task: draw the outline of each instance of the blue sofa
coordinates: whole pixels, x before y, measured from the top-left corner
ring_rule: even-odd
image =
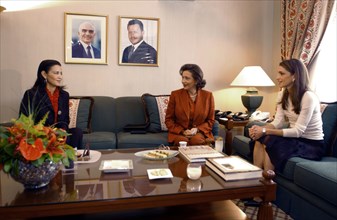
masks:
[[[90,114],[87,128],[88,132],[84,134],[83,141],[83,145],[89,144],[90,149],[107,149],[130,148],[155,148],[162,144],[168,145],[167,138],[167,131],[160,129],[160,125],[158,109],[155,98],[157,96],[146,94],[142,96],[124,97],[115,98],[104,96],[96,96],[90,97],[91,101],[91,105],[80,104],[79,108],[84,108],[84,111]],[[213,134],[218,136],[219,124],[215,123],[213,127]],[[146,125],[146,128],[137,128],[137,125]],[[86,110],[90,105],[90,111]],[[83,112],[83,109],[79,109],[79,112]],[[125,127],[128,125],[132,125],[127,128]],[[145,129],[146,133],[142,133]]]
[[[164,95],[154,96],[150,94],[144,94],[141,96],[128,96],[115,98],[106,96],[84,96],[70,97],[70,103],[77,99],[80,100],[76,110],[74,126],[81,128],[84,132],[83,137],[83,149],[87,144],[92,150],[105,149],[138,148],[154,148],[158,147],[162,144],[168,147],[167,136],[168,134],[166,130],[162,130],[158,107],[156,97],[169,97],[169,95]],[[219,123],[216,121],[213,127],[212,132],[214,136],[219,136]],[[12,122],[1,123],[0,126],[12,126]]]
[[[312,161],[297,157],[293,157],[287,161],[285,168],[281,173],[277,173],[274,180],[277,184],[277,195],[275,204],[296,220],[315,220],[319,219],[330,220],[337,220],[337,143],[336,139],[337,135],[337,103],[329,103],[322,114],[324,138],[326,146],[326,153],[321,161]],[[234,137],[232,145],[234,153],[248,160],[252,161],[252,156],[249,147],[249,141],[247,128],[255,124],[254,122],[247,125],[245,129],[244,135],[238,135]]]

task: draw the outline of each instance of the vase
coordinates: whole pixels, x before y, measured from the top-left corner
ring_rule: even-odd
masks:
[[[37,167],[30,163],[26,163],[22,161],[18,161],[18,166],[16,171],[15,167],[10,173],[13,179],[23,184],[25,189],[38,189],[43,187],[49,184],[50,181],[55,177],[58,172],[60,167],[60,163],[55,163],[51,161],[48,160],[44,162],[44,163]]]

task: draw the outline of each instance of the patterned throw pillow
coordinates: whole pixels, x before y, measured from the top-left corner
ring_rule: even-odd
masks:
[[[80,99],[74,99],[70,98],[69,101],[69,117],[70,119],[69,128],[75,128],[76,126],[77,118],[77,114],[80,101]]]
[[[91,119],[92,109],[94,101],[92,97],[70,97],[69,102],[69,115],[70,119],[69,128],[75,128],[73,127],[81,128],[84,134],[85,133],[90,133],[91,131]]]
[[[169,100],[170,95],[159,95],[143,94],[142,97],[142,101],[144,105],[145,110],[147,119],[146,119],[149,124],[148,128],[146,129],[150,132],[154,132],[155,133],[168,130],[165,123],[165,119],[167,107]]]

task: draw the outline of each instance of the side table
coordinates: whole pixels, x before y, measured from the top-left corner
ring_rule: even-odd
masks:
[[[236,121],[231,118],[228,118],[228,120],[222,120],[220,119],[218,120],[220,124],[224,125],[226,129],[225,147],[225,152],[227,155],[231,155],[232,153],[232,133],[231,129],[234,127],[243,127],[247,125],[249,121],[250,120],[246,120]]]

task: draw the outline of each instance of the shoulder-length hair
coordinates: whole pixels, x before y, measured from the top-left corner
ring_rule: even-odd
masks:
[[[284,90],[282,98],[279,104],[282,104],[282,107],[285,111],[288,107],[288,100],[289,96],[292,103],[294,107],[293,111],[297,114],[299,114],[301,110],[301,101],[303,96],[305,92],[309,90],[309,82],[308,71],[306,67],[303,62],[297,59],[291,59],[287,60],[281,61],[279,65],[289,72],[293,75],[295,80],[294,81],[292,88],[292,92],[290,94],[287,88]]]
[[[195,64],[186,64],[181,67],[179,72],[181,76],[184,71],[188,71],[191,72],[193,79],[197,82],[196,87],[197,89],[201,89],[201,88],[205,87],[206,83],[206,80],[203,79],[203,72],[199,66]]]

